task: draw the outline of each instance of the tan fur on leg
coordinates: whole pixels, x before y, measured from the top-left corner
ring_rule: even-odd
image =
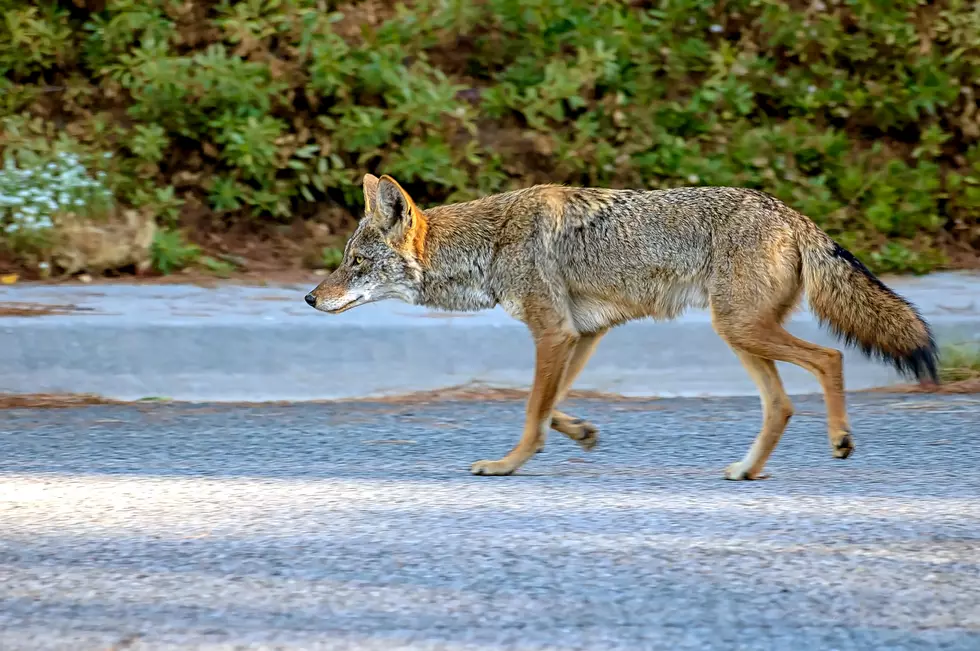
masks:
[[[793,336],[777,322],[762,323],[758,322],[751,325],[733,324],[725,317],[715,314],[716,329],[735,350],[768,360],[789,362],[808,370],[816,376],[822,386],[828,415],[828,436],[833,456],[844,459],[852,453],[854,445],[846,411],[845,403],[841,352],[816,345]]]
[[[763,410],[763,424],[760,432],[743,459],[728,466],[725,472],[725,477],[732,480],[765,478],[762,471],[771,453],[778,443],[793,413],[792,403],[785,391],[774,362],[748,353],[736,350],[738,356],[760,391]]]
[[[493,461],[483,459],[471,465],[471,473],[478,475],[509,475],[522,466],[538,449],[552,421],[552,410],[574,346],[577,340],[573,335],[557,330],[547,330],[536,337],[536,365],[534,383],[527,405],[526,420],[523,434],[517,445],[502,459]]]
[[[567,396],[578,376],[584,368],[606,330],[581,336],[572,351],[555,404],[562,402]],[[598,442],[598,428],[586,420],[570,415],[558,410],[553,410],[552,415],[551,428],[563,434],[577,443],[585,450],[592,450]],[[538,451],[544,448],[544,440],[541,440]]]

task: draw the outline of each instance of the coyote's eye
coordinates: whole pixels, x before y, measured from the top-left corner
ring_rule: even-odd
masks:
[[[358,266],[362,264],[364,260],[363,256],[358,255],[354,255],[356,256],[353,256],[353,263]]]

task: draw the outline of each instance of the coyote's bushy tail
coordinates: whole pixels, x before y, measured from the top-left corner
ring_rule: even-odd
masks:
[[[865,355],[889,362],[902,374],[922,382],[931,381],[938,384],[938,351],[930,328],[913,305],[886,286],[857,258],[814,225],[800,243],[804,287],[810,308],[818,319],[849,345],[857,345]]]

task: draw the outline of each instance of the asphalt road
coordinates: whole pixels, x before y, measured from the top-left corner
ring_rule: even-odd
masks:
[[[857,452],[845,462],[830,458],[819,398],[796,398],[797,415],[769,465],[771,480],[755,482],[724,482],[721,470],[744,453],[759,425],[756,399],[663,400],[648,402],[577,402],[566,409],[602,427],[600,446],[588,456],[557,433],[519,476],[471,477],[470,462],[502,455],[517,438],[523,407],[517,402],[410,405],[181,406],[173,405],[108,406],[69,410],[0,412],[0,649],[6,651],[60,649],[368,649],[372,650],[771,649],[787,650],[980,649],[980,399],[866,395],[849,399]]]

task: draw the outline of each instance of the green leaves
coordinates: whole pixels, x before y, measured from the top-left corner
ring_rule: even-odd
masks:
[[[155,165],[162,161],[171,143],[166,131],[159,124],[151,124],[147,125],[137,124],[134,128],[129,140],[129,148],[133,155],[139,159]]]
[[[268,115],[259,117],[251,116],[243,118],[227,113],[209,123],[214,132],[216,141],[221,147],[221,157],[229,167],[236,168],[244,179],[261,181],[271,179],[278,168],[277,159],[278,149],[276,141],[284,133],[284,123]]]
[[[919,270],[942,259],[936,252],[949,241],[980,249],[980,109],[980,3],[951,0],[936,6],[914,0],[828,0],[822,9],[776,0],[622,2],[617,0],[421,0],[410,3],[322,2],[315,0],[255,0],[206,3],[121,0],[83,18],[55,2],[29,3],[0,0],[0,115],[63,123],[82,148],[118,151],[107,176],[121,202],[149,207],[170,230],[180,225],[184,204],[220,214],[223,220],[290,220],[316,213],[324,201],[338,202],[355,215],[361,208],[360,176],[366,171],[394,173],[423,204],[467,198],[537,182],[662,187],[690,184],[743,185],[769,191],[804,212],[884,270]]]
[[[154,269],[165,275],[178,271],[195,263],[200,257],[201,253],[200,248],[195,245],[187,243],[182,234],[174,230],[158,230],[155,236],[151,248],[151,258]]]
[[[0,76],[10,75],[18,79],[53,68],[69,65],[72,61],[75,50],[75,44],[67,10],[53,2],[27,3],[4,0],[0,5]]]

